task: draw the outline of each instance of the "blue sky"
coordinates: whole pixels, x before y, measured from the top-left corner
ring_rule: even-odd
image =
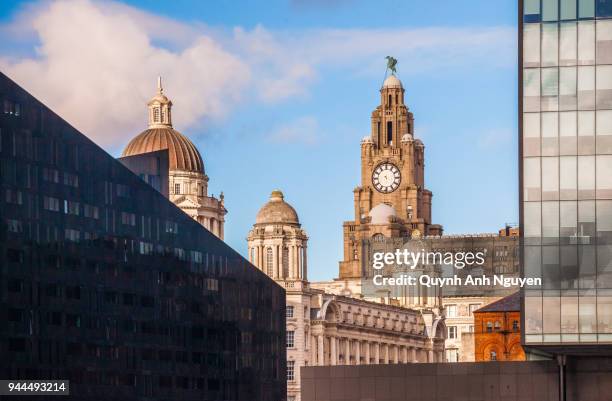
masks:
[[[353,216],[353,189],[360,181],[359,141],[369,133],[369,115],[378,103],[378,91],[385,72],[385,54],[398,57],[398,74],[406,89],[406,101],[415,118],[415,133],[426,145],[426,186],[433,191],[433,221],[444,225],[446,233],[494,232],[506,222],[517,222],[517,138],[516,1],[363,1],[335,0],[235,2],[164,1],[96,2],[82,0],[74,2],[31,2],[5,1],[0,4],[0,68],[115,156],[130,139],[146,127],[145,101],[153,94],[157,74],[163,75],[167,94],[174,102],[174,126],[194,140],[203,155],[211,193],[225,192],[227,209],[226,241],[246,256],[246,237],[258,210],[273,189],[280,188],[297,211],[309,237],[309,277],[314,280],[336,278],[342,250],[342,222]]]

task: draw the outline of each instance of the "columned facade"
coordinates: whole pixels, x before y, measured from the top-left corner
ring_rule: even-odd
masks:
[[[249,259],[253,265],[277,281],[286,290],[287,365],[292,367],[287,383],[288,401],[300,400],[300,367],[307,366],[390,364],[432,361],[434,354],[438,361],[443,359],[445,330],[442,323],[432,330],[431,320],[424,311],[368,301],[329,293],[322,289],[313,289],[307,279],[307,234],[301,227],[296,210],[285,201],[283,193],[277,190],[272,192],[269,200],[259,211],[254,225],[247,238]]]

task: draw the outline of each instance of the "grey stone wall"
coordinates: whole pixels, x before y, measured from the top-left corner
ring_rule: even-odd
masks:
[[[302,368],[302,401],[466,401],[559,401],[559,371],[556,361],[524,361],[513,362],[451,363],[392,365],[308,367]],[[589,401],[612,400],[612,358],[594,358],[568,359],[566,370],[567,382],[566,389],[567,401]]]

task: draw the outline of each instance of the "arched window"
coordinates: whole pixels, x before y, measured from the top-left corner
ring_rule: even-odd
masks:
[[[490,351],[490,360],[492,361],[496,361],[497,359],[497,355],[496,351]]]
[[[271,277],[273,277],[273,253],[272,248],[267,248],[266,253],[266,273]]]
[[[493,326],[492,321],[491,323],[490,321],[486,323],[486,331],[488,332],[492,332],[493,330]]]
[[[499,321],[495,321],[494,327],[495,329],[495,331],[499,331],[501,328],[501,323]]]
[[[159,107],[155,107],[153,110],[153,119],[155,123],[159,123],[160,121],[160,109]]]
[[[519,330],[519,322],[516,320],[514,320],[513,323],[513,330],[514,332],[518,332]]]
[[[398,104],[399,103],[398,100],[398,94],[396,94],[395,97],[395,103]]]
[[[388,96],[388,105],[392,105],[392,96],[390,93]]]
[[[387,124],[387,143],[390,145],[394,144],[393,143],[393,125],[392,121],[388,121]]]
[[[385,240],[385,236],[383,234],[379,233],[375,234],[372,237],[373,242],[384,242]]]

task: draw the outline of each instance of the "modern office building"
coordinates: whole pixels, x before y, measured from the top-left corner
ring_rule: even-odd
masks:
[[[286,399],[285,302],[284,290],[141,178],[132,172],[5,76],[0,74],[0,96],[3,108],[0,117],[0,343],[0,377],[4,379],[69,379],[72,400],[276,400]],[[141,165],[154,176],[160,172]]]
[[[612,0],[524,0],[519,2],[519,92],[520,142],[520,218],[522,237],[523,276],[542,278],[542,285],[524,288],[523,342],[528,353],[542,351],[552,354],[572,354],[592,351],[609,353],[612,347]]]

